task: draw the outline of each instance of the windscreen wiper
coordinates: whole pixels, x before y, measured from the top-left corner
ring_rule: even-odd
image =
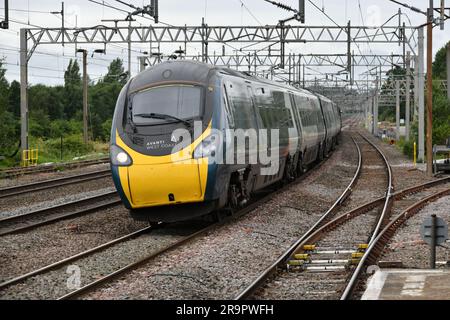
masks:
[[[184,123],[186,126],[190,127],[192,126],[190,122],[187,121],[171,115],[166,114],[154,113],[140,113],[138,114],[134,114],[134,116],[138,117],[154,119],[171,120],[175,120],[175,121]]]

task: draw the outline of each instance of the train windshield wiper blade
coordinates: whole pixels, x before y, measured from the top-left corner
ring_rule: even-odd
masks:
[[[171,115],[166,114],[154,113],[141,113],[133,115],[137,117],[138,117],[154,119],[171,120],[175,120],[175,121],[184,123],[186,126],[191,127],[191,123],[187,121]]]

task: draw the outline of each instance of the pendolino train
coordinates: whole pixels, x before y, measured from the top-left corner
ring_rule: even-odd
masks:
[[[255,192],[277,183],[292,180],[305,171],[310,164],[327,156],[338,142],[341,126],[341,118],[339,108],[330,100],[307,91],[259,78],[229,69],[191,61],[167,61],[148,69],[131,79],[123,88],[118,98],[113,119],[110,151],[112,174],[116,188],[125,206],[136,219],[167,222],[185,220],[223,209],[233,211],[246,203]],[[274,163],[263,162],[261,157],[264,153],[277,161],[277,169],[269,174],[261,174]],[[237,143],[237,132],[247,134],[244,143]],[[222,156],[230,161],[217,161],[217,154]],[[267,132],[265,138],[252,132]],[[236,132],[236,136],[230,138],[229,132]]]

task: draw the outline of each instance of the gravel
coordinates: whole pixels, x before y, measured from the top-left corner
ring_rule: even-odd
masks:
[[[434,180],[434,178],[427,177],[427,176],[421,165],[414,166],[413,161],[406,156],[402,154],[396,146],[387,144],[381,140],[374,137],[368,134],[365,134],[368,138],[382,149],[391,165],[393,171],[394,181],[394,186],[396,191],[398,191],[411,187],[415,185],[422,184],[426,182]]]
[[[386,247],[380,260],[389,261],[402,261],[405,268],[429,268],[429,247],[422,239],[419,232],[422,223],[424,219],[432,214],[435,214],[443,219],[450,225],[450,195],[427,205],[422,210],[412,217],[398,229],[395,236],[391,239],[390,243]],[[441,247],[437,247],[436,254],[437,261],[450,261],[450,250]],[[447,242],[446,246],[449,247],[450,243]]]
[[[346,280],[350,273],[344,270],[319,272],[297,271],[292,272],[280,271],[276,279],[265,284],[265,286],[254,295],[253,299],[296,299],[319,300],[339,299],[341,291],[345,288]],[[379,153],[366,141],[360,137],[354,137],[360,147],[362,155],[362,166],[360,175],[351,195],[346,202],[335,214],[337,216],[345,213],[367,202],[377,199],[385,194],[387,185],[387,175],[384,162]],[[354,218],[326,234],[315,244],[318,250],[351,250],[356,251],[358,244],[367,243],[381,209],[377,208]],[[351,258],[350,254],[314,254],[310,255],[312,260],[347,260]]]
[[[22,194],[4,198],[0,198],[0,218],[5,212],[9,212],[15,210],[18,204],[28,207],[32,206],[39,202],[50,201],[60,198],[64,198],[70,196],[77,196],[78,193],[82,198],[84,193],[95,192],[100,189],[110,188],[114,188],[113,182],[111,176],[102,178],[61,186],[54,187],[39,191],[27,192]]]
[[[134,221],[130,216],[128,210],[119,205],[91,214],[61,221],[52,224],[39,227],[27,232],[8,235],[0,237],[0,277],[0,281],[4,281],[13,277],[23,274],[52,263],[120,237],[145,227],[146,223]]]
[[[262,207],[258,208],[239,220],[216,229],[176,250],[160,256],[153,261],[127,274],[106,286],[91,293],[86,297],[93,299],[227,299],[232,298],[273,261],[317,220],[345,188],[351,179],[356,168],[350,164],[356,162],[356,152],[347,135],[344,136],[345,143],[341,147],[322,168],[309,176],[301,183],[278,195]],[[328,189],[324,188],[328,183],[332,186]],[[341,181],[340,188],[336,181]]]
[[[21,206],[15,206],[9,209],[3,207],[0,213],[0,218],[2,218],[24,214],[28,212],[58,205],[61,205],[68,202],[80,200],[89,198],[94,196],[99,195],[106,193],[115,191],[115,187],[108,187],[110,188],[95,189],[88,191],[77,193],[73,193],[71,192],[63,196],[57,197],[52,200],[42,201],[38,202],[32,200],[36,197],[28,197],[26,202],[20,202]],[[91,189],[85,186],[82,190]]]
[[[342,143],[329,160],[299,183],[242,218],[213,230],[178,249],[159,256],[154,260],[87,295],[87,299],[230,299],[240,292],[282,253],[324,213],[350,182],[356,167],[356,152],[348,133],[344,133]],[[124,207],[116,206],[93,214],[40,227],[30,232],[0,237],[0,281],[22,274],[101,244],[142,228],[146,224],[133,221]],[[128,241],[76,262],[81,269],[81,280],[83,285],[161,248],[181,238],[180,231],[161,229],[135,239]],[[337,297],[337,289],[343,286],[343,275],[338,273],[323,274],[311,273],[283,273],[271,285],[269,290],[262,290],[258,298],[303,299],[328,299]],[[55,298],[68,292],[66,285],[69,276],[65,267],[42,276],[29,279],[21,285],[16,285],[0,293],[1,298],[31,298],[44,299]],[[372,156],[365,160],[362,175],[353,193],[340,213],[382,196],[385,190],[385,175],[380,156]],[[395,148],[376,139],[370,138],[385,151],[394,171],[396,189],[400,190],[430,180]],[[375,219],[375,210],[347,223],[324,238],[318,245],[331,247],[333,238],[340,239],[342,246],[353,246],[366,240]],[[389,254],[399,254],[399,248],[407,249],[401,255],[416,257],[418,247],[424,246],[424,263],[428,263],[428,247],[415,243],[414,232],[407,229],[414,222],[413,217],[404,228],[400,229],[386,252],[384,260],[400,260],[389,258]],[[104,164],[55,173],[45,173],[21,177],[15,180],[1,180],[0,186],[30,182],[106,168]],[[55,196],[48,196],[41,204],[62,201],[94,192],[85,189],[80,192],[73,192],[59,190],[65,200],[52,200]],[[446,220],[450,222],[450,197],[443,198],[441,217],[447,212]],[[23,210],[37,201],[31,199],[29,203],[24,203]],[[16,211],[6,210],[2,209],[0,216]],[[432,204],[422,211],[437,212],[436,208],[428,209]],[[292,290],[303,286],[304,290]],[[403,233],[405,238],[396,238]],[[190,228],[179,228],[187,232]]]
[[[29,183],[70,176],[83,173],[95,172],[107,169],[110,167],[109,163],[102,164],[98,164],[78,168],[68,169],[63,169],[59,171],[53,172],[45,172],[29,174],[8,179],[6,178],[0,178],[0,188],[9,187]]]
[[[194,232],[200,228],[200,225],[190,225],[182,224],[155,230],[151,232],[115,245],[111,247],[72,262],[68,265],[65,265],[44,274],[35,276],[25,280],[21,283],[11,286],[0,292],[0,299],[55,299],[64,295],[72,291],[77,286],[82,286],[92,282],[105,275],[115,271],[127,265],[131,262],[138,261],[146,256],[171,244],[178,240],[182,239],[184,234]],[[74,270],[75,267],[80,273],[80,282],[78,283],[72,281],[70,270]]]

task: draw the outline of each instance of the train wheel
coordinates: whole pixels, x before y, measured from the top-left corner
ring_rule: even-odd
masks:
[[[324,153],[323,146],[320,146],[319,148],[317,160],[319,163],[323,161],[324,159]]]
[[[298,161],[296,169],[297,173],[297,177],[299,177],[303,174],[304,174],[306,170],[304,166],[302,157],[300,156]]]
[[[292,162],[290,157],[287,157],[284,171],[283,176],[283,183],[288,183],[294,180],[295,180],[295,168],[293,163]]]
[[[240,194],[237,190],[237,189],[236,185],[232,184],[229,185],[228,195],[228,199],[227,204],[224,210],[227,214],[228,215],[232,215],[239,210],[240,207],[239,202],[239,194]]]

